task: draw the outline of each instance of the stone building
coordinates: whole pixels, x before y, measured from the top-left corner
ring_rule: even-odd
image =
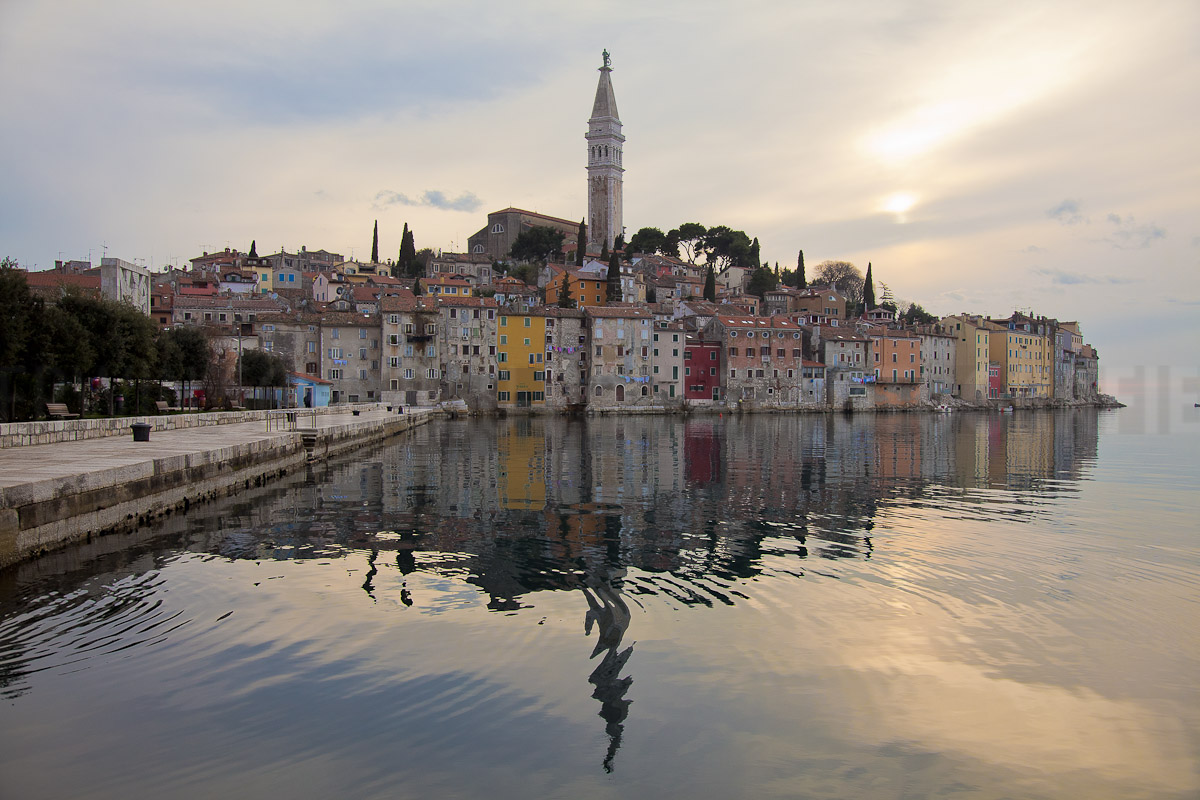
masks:
[[[461,276],[477,286],[486,286],[490,284],[494,276],[491,257],[484,253],[442,253],[430,259],[426,271],[426,277],[440,277]]]
[[[324,374],[319,376],[332,383],[330,404],[379,401],[380,397],[381,357],[379,318],[352,312],[334,312],[321,315],[319,324],[320,344]]]
[[[798,408],[808,403],[803,390],[804,336],[800,326],[783,316],[766,317],[718,315],[703,330],[704,339],[720,342],[722,347],[721,371],[724,376],[724,396],[727,402],[746,408]]]
[[[689,339],[689,332],[682,322],[661,319],[656,316],[653,322],[652,349],[652,394],[657,404],[669,408],[682,406],[686,393],[684,362],[685,354]]]
[[[588,152],[587,170],[588,176],[588,251],[612,250],[616,238],[623,235],[623,145],[624,139],[610,76],[611,70],[609,54],[604,50],[603,61],[587,132],[585,136]]]
[[[380,298],[379,325],[382,345],[381,350],[380,393],[382,401],[390,404],[416,406],[433,404],[438,400],[441,389],[441,376],[438,331],[439,312],[435,299],[425,297],[385,297]]]
[[[573,245],[578,235],[579,221],[572,221],[521,209],[510,207],[488,214],[487,225],[468,238],[469,254],[475,256],[485,256],[491,259],[504,260],[508,258],[513,243],[519,234],[535,227],[549,227],[564,233],[564,245]]]
[[[953,395],[957,384],[955,373],[957,346],[957,337],[942,325],[928,325],[915,328],[920,344],[921,376],[925,397],[931,400],[937,395]]]
[[[547,408],[563,410],[587,402],[586,376],[587,370],[587,323],[585,311],[577,309],[565,309],[548,306],[543,309],[545,316],[545,404]]]
[[[496,408],[496,362],[497,302],[491,298],[463,297],[442,297],[437,305],[437,341],[440,345],[439,368],[441,376],[440,400],[462,399],[473,410],[490,410]]]
[[[261,313],[257,318],[259,349],[275,354],[285,359],[290,372],[320,378],[322,374],[322,361],[320,327],[322,318],[317,314],[291,312]]]
[[[875,377],[870,357],[870,339],[843,326],[813,326],[811,338],[817,361],[825,365],[826,402],[834,409],[866,410],[874,407]]]
[[[612,409],[656,405],[652,390],[652,355],[653,316],[645,307],[623,306],[585,308],[590,331],[589,342],[591,350],[589,358],[588,391],[589,407],[599,409]]]
[[[872,325],[863,331],[870,341],[871,363],[875,380],[874,403],[877,408],[906,407],[929,400],[922,377],[921,340],[914,332]]]

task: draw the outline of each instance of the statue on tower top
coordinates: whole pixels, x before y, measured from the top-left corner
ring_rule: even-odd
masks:
[[[606,48],[602,51],[603,63],[603,68],[610,68],[610,55]]]

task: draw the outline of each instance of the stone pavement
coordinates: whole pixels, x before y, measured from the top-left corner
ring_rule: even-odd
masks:
[[[297,435],[295,431],[275,429],[269,432],[263,420],[192,428],[151,431],[150,442],[134,442],[131,435],[0,449],[0,489],[103,470],[130,466],[168,457],[215,451],[232,446],[274,439],[292,439]],[[316,415],[314,424],[302,416],[301,427],[330,428],[394,417],[395,413],[380,409],[363,411],[356,417],[349,413]],[[413,413],[420,414],[429,410],[416,409]]]

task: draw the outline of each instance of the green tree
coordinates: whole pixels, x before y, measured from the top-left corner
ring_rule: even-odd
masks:
[[[405,222],[403,230],[401,243],[396,264],[393,270],[393,277],[413,278],[421,274],[421,267],[417,259],[417,254],[413,233]]]
[[[797,272],[797,281],[795,285],[799,288],[807,288],[807,281],[805,271],[805,267],[803,249],[799,250],[796,274]]]
[[[654,254],[668,254],[668,236],[658,228],[650,227],[643,227],[636,232],[630,240],[628,250],[631,253]],[[675,253],[679,252],[675,247]]]
[[[715,302],[716,298],[716,288],[715,273],[712,265],[709,265],[707,269],[703,293],[703,298],[708,301]]]
[[[916,303],[911,303],[900,316],[900,321],[906,324],[915,325],[927,325],[936,324],[939,320],[936,316],[926,311],[923,307]]]
[[[420,278],[418,276],[414,281],[412,291],[415,296],[421,296],[424,294],[424,290],[421,284]]]
[[[529,230],[523,231],[515,238],[509,252],[510,257],[519,262],[530,263],[547,263],[553,255],[561,252],[564,235],[560,230],[547,226],[533,226]]]
[[[625,247],[625,239],[623,234],[619,234],[615,237],[614,244],[614,250],[619,250],[624,251]]]
[[[286,385],[288,368],[287,363],[283,358],[275,354],[256,349],[244,351],[241,356],[241,368],[242,382],[253,387],[254,391],[253,395],[257,405],[259,387],[281,387]],[[271,404],[274,405],[274,393],[271,393]]]
[[[372,248],[371,251],[371,264],[379,264],[379,247],[378,226],[378,222],[376,219],[374,223]]]
[[[707,263],[712,263],[719,269],[735,266],[754,268],[760,266],[753,257],[752,242],[744,232],[734,230],[726,226],[714,226],[708,230],[703,240],[703,249]]]
[[[257,258],[256,247],[256,241],[252,240],[248,256],[251,258]]]
[[[750,245],[749,262],[746,266],[751,266],[755,268],[759,268],[761,261],[761,255],[760,244],[758,238],[754,237]]]
[[[184,391],[184,398],[190,397],[192,385],[196,381],[203,381],[207,376],[212,357],[211,344],[201,329],[192,325],[180,325],[160,335],[171,339],[170,343],[164,346],[170,353],[168,362],[160,371],[160,375],[166,379],[180,381]],[[167,367],[171,368],[169,372],[163,371]]]
[[[558,294],[558,307],[563,308],[576,308],[577,306],[575,299],[572,295],[571,290],[569,274],[565,274],[563,284]]]
[[[876,303],[871,263],[869,261],[863,289],[863,305],[865,309],[871,309],[876,307]]]
[[[747,289],[748,293],[758,296],[760,299],[764,297],[765,293],[776,288],[777,284],[776,278],[772,271],[764,267],[760,267],[752,273]]]
[[[416,251],[415,255],[415,259],[417,263],[418,270],[418,274],[425,275],[429,274],[428,269],[430,262],[436,255],[433,249],[426,247]]]
[[[599,259],[602,263],[608,263],[610,255],[608,248],[607,243],[602,243],[602,247]]]
[[[583,264],[586,257],[588,231],[585,219],[581,218],[579,225],[577,236],[576,258],[575,263],[580,266]]]
[[[618,302],[622,300],[620,264],[619,254],[615,250],[610,256],[606,280],[606,286],[607,290],[606,295],[608,302]]]
[[[667,236],[675,243],[675,254],[677,258],[682,247],[683,257],[688,263],[694,264],[698,255],[702,252],[708,228],[698,223],[685,223],[670,231]]]

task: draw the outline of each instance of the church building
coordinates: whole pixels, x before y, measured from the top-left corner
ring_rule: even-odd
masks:
[[[623,135],[610,75],[612,71],[609,53],[605,50],[592,112],[585,137],[588,147],[588,250],[598,252],[604,248],[612,249],[616,237],[623,234],[622,209],[623,168],[622,163],[622,147],[625,139]]]
[[[616,238],[623,234],[623,215],[622,192],[623,180],[622,151],[625,138],[622,134],[611,78],[610,56],[605,49],[598,84],[585,138],[587,142],[588,213],[586,218],[589,241],[585,244],[588,252],[598,253],[605,248],[612,249]],[[511,207],[488,214],[488,224],[468,238],[468,250],[471,255],[505,259],[517,235],[536,226],[547,226],[563,232],[566,251],[573,250],[578,232],[578,222]]]

